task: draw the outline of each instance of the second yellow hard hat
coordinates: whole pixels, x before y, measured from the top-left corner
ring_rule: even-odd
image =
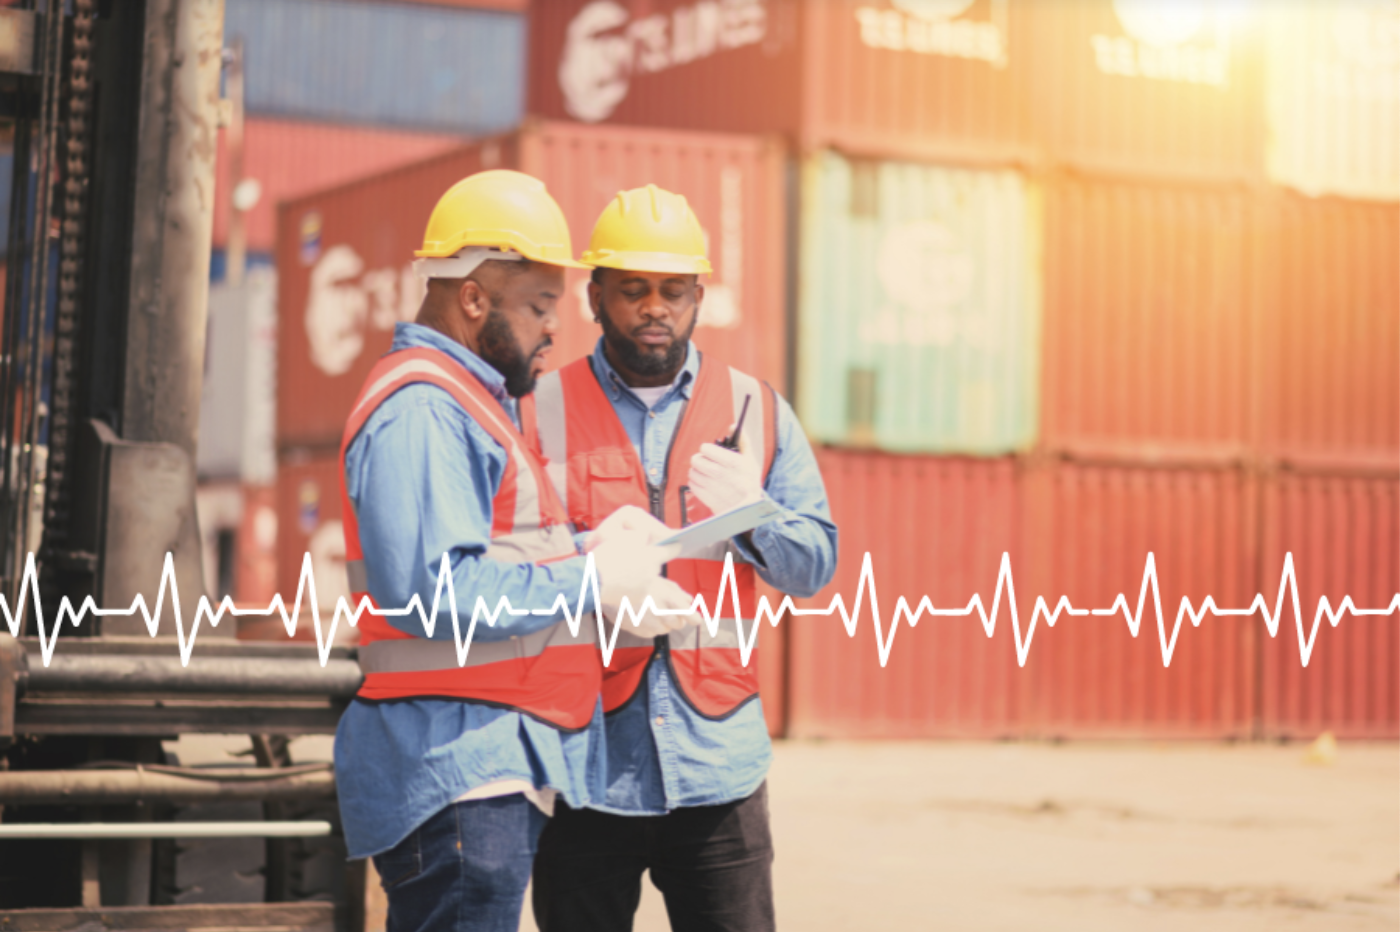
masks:
[[[650,184],[645,187],[620,192],[602,212],[593,229],[588,250],[580,257],[585,265],[634,271],[689,274],[708,274],[712,270],[706,255],[706,241],[703,229],[684,197]]]

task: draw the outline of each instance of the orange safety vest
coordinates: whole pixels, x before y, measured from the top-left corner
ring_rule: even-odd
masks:
[[[535,633],[494,642],[472,641],[465,665],[458,666],[455,640],[432,640],[399,631],[380,616],[364,613],[359,617],[359,662],[365,677],[357,697],[372,701],[411,698],[443,698],[474,701],[518,710],[565,730],[584,728],[592,718],[601,686],[596,624],[585,617],[575,638],[564,620]],[[491,543],[484,557],[510,563],[548,563],[577,555],[565,512],[539,460],[500,404],[480,383],[444,352],[421,347],[387,354],[374,366],[355,404],[345,430],[341,450],[342,511],[350,586],[356,607],[369,592],[356,514],[345,484],[345,452],[373,412],[396,391],[410,384],[427,383],[445,390],[507,453],[506,469],[492,503]],[[459,602],[459,611],[470,612],[473,606]],[[518,610],[547,606],[512,606]]]
[[[638,454],[585,357],[540,378],[533,396],[522,400],[521,415],[525,436],[537,434],[547,470],[577,530],[596,528],[614,510],[629,503],[645,509],[674,528],[711,516],[711,511],[687,491],[690,461],[701,445],[722,438],[737,419],[745,398],[753,396],[743,429],[749,454],[762,457],[762,475],[768,476],[776,446],[775,394],[769,385],[736,370],[701,359],[701,365],[669,452],[666,477],[657,477],[661,485],[649,483]],[[665,652],[682,695],[697,712],[711,718],[724,718],[759,693],[755,663],[742,664],[732,597],[724,593],[722,618],[715,636],[703,625],[665,636]],[[623,625],[603,681],[604,710],[610,712],[624,705],[637,691],[657,646],[656,640],[632,635]],[[667,576],[692,595],[700,593],[714,612],[728,546],[722,543],[700,559],[676,559],[667,564]],[[753,621],[757,604],[754,567],[735,560],[741,619]]]

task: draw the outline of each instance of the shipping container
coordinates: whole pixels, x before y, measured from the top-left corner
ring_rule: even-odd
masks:
[[[321,611],[323,629],[327,631],[338,600],[343,597],[349,603],[350,592],[345,565],[345,545],[342,521],[340,464],[337,454],[319,457],[286,459],[280,464],[276,489],[276,539],[278,589],[290,613],[303,583],[303,565],[306,555],[310,556],[315,598],[314,603]],[[312,604],[309,585],[303,596],[303,622],[310,620],[306,613]],[[299,623],[298,634],[306,637],[309,629]]]
[[[1370,464],[1400,469],[1400,206],[1349,202],[1333,199],[1311,200],[1288,193],[1271,197],[1261,213],[1259,311],[1263,326],[1257,343],[1261,357],[1260,409],[1262,414],[1262,444],[1268,456],[1318,467]]]
[[[1030,447],[1036,436],[1039,339],[1039,199],[1017,172],[952,169],[905,163],[853,161],[832,152],[809,158],[803,169],[799,316],[799,401],[804,426],[815,440],[905,452],[1002,453]]]
[[[1262,177],[1264,110],[1262,96],[1262,27],[1256,13],[1236,3],[1153,4],[1134,0],[1061,0],[1016,4],[1016,13],[1026,16],[1031,37],[1021,106],[1029,112],[1036,143],[1057,163],[1092,172],[1160,177],[1253,180]]]
[[[531,13],[530,112],[552,118],[717,131],[785,134],[810,151],[830,146],[886,157],[966,156],[980,160],[1024,158],[1029,142],[1027,113],[1015,98],[1020,56],[1012,33],[1019,15],[1006,0],[979,0],[954,4],[879,0],[720,0],[602,3],[579,0],[543,0]]]
[[[261,266],[251,269],[239,285],[215,284],[209,290],[206,363],[202,382],[196,465],[200,478],[231,479],[260,485],[272,483],[276,475],[275,416],[275,379],[277,346],[276,273],[271,267]]]
[[[255,206],[245,214],[246,248],[252,253],[271,253],[275,246],[277,205],[282,201],[402,165],[417,162],[463,144],[461,137],[271,119],[249,118],[244,124],[244,178],[256,181],[261,192]],[[218,139],[213,243],[220,248],[227,243],[231,183],[225,131],[220,131]]]
[[[1250,438],[1250,403],[1256,354],[1250,304],[1251,200],[1242,193],[1221,189],[1143,185],[1062,178],[1046,191],[1045,288],[1042,428],[1045,445],[1052,450],[1114,454],[1153,452],[1167,458],[1180,454],[1228,459],[1239,457]]]
[[[1395,4],[1360,0],[1294,0],[1266,6],[1266,83],[1268,130],[1267,165],[1269,180],[1313,196],[1331,194],[1370,200],[1400,200],[1400,37],[1400,9]]]
[[[1130,0],[1064,0],[1057,2],[878,0],[697,0],[606,2],[544,0],[531,13],[529,111],[549,118],[712,130],[787,134],[806,153],[829,147],[870,157],[990,162],[1048,161],[1090,171],[1217,179],[1258,179],[1263,170],[1262,24],[1232,4],[1197,5],[1164,11]]]
[[[1065,599],[1075,611],[1119,610],[1111,614],[1061,614],[1052,627],[1039,618],[1023,672],[1031,694],[1025,734],[1044,737],[1250,737],[1255,726],[1255,652],[1263,627],[1260,617],[1203,616],[1198,626],[1184,610],[1186,599],[1197,613],[1208,598],[1223,609],[1248,608],[1254,600],[1255,546],[1246,508],[1252,486],[1238,469],[1148,469],[1057,464],[1032,471],[1024,489],[1027,572],[1017,580],[1023,606],[1040,599],[1052,611]],[[1133,637],[1123,606],[1140,625]]]
[[[929,3],[912,0],[823,0],[804,5],[801,137],[804,152],[830,146],[875,155],[1007,162],[1033,157],[1032,123],[1019,88],[1026,82],[1030,36],[1023,5],[1004,0]]]
[[[245,108],[250,115],[270,115],[317,121],[366,124],[476,135],[503,131],[517,124],[524,114],[525,18],[517,13],[410,3],[363,2],[359,0],[228,0],[225,13],[225,43],[241,36],[244,42]]]
[[[993,637],[988,638],[979,614],[956,617],[921,616],[916,627],[894,622],[901,598],[915,609],[926,596],[937,610],[965,609],[976,596],[989,615],[997,595],[1001,560],[1009,554],[1024,627],[1027,588],[1022,585],[1025,548],[1021,539],[1018,470],[1013,460],[915,457],[824,448],[817,455],[840,536],[839,562],[833,583],[801,607],[826,609],[838,594],[848,612],[858,611],[854,636],[849,636],[840,613],[799,617],[789,620],[788,736],[795,737],[856,738],[997,737],[1023,734],[1030,677],[1018,667],[1008,593],[1003,592]],[[880,666],[880,642],[889,640],[888,664]],[[872,574],[862,589],[862,566],[868,554]]]
[[[529,13],[529,113],[546,118],[724,132],[793,134],[797,128],[800,95],[799,22],[804,5],[797,0],[681,0],[601,2],[590,0],[537,0]]]
[[[687,196],[708,234],[713,267],[694,338],[701,351],[784,388],[786,344],[784,158],[781,148],[758,138],[544,123],[396,171],[284,205],[280,215],[278,264],[280,317],[278,433],[281,448],[337,448],[348,411],[374,361],[390,347],[393,323],[415,317],[424,288],[410,267],[434,202],[451,184],[483,168],[516,168],[543,179],[566,213],[576,254],[583,251],[597,216],[619,190],[654,183]],[[587,274],[574,270],[560,308],[561,329],[547,363],[555,368],[590,351],[600,333],[584,298]]]
[[[1325,598],[1334,612],[1347,597],[1359,609],[1383,609],[1394,605],[1400,590],[1400,482],[1393,478],[1307,476],[1283,474],[1267,481],[1264,492],[1260,588],[1271,613],[1282,599],[1278,633],[1273,639],[1261,632],[1261,723],[1264,736],[1312,739],[1325,730],[1342,737],[1395,739],[1400,736],[1400,634],[1396,611],[1384,616],[1342,615],[1335,627],[1324,613],[1314,635],[1321,599]],[[1285,557],[1291,553],[1300,616],[1293,609],[1294,588],[1285,583]],[[1305,668],[1303,645],[1311,642],[1311,652]]]

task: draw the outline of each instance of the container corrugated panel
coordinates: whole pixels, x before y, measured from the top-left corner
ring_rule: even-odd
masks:
[[[245,218],[247,249],[254,252],[271,252],[275,246],[277,205],[282,201],[401,165],[421,161],[440,152],[460,146],[464,140],[452,136],[253,118],[244,123],[244,177],[256,180],[262,190],[258,201]],[[229,216],[229,165],[225,145],[225,133],[220,130],[217,155],[213,242],[218,246],[226,244]]]
[[[241,35],[245,51],[245,106],[248,113],[337,122],[375,124],[476,135],[502,131],[516,125],[524,112],[525,20],[520,14],[489,10],[349,0],[229,0],[226,6],[225,41]]]
[[[881,667],[869,599],[876,595],[886,638],[900,596],[914,606],[926,595],[938,609],[963,608],[978,594],[990,612],[1003,552],[1021,569],[1017,467],[1008,459],[905,457],[876,453],[819,449],[818,458],[841,537],[836,580],[806,604],[824,609],[838,592],[849,609],[854,609],[864,554],[871,554],[874,586],[866,592],[854,638],[848,636],[840,615],[798,617],[789,622],[789,736],[843,738],[994,737],[1020,734],[1029,677],[1018,668],[1009,611],[1003,606],[993,637],[989,640],[978,616],[921,619],[914,629],[902,622],[893,638],[887,667]]]
[[[1147,590],[1137,637],[1132,637],[1125,616],[1061,616],[1053,627],[1038,622],[1023,673],[1035,683],[1026,733],[1042,736],[1110,736],[1249,737],[1255,724],[1255,651],[1262,624],[1255,618],[1205,616],[1198,628],[1185,616],[1173,646],[1171,640],[1183,597],[1198,610],[1208,596],[1223,608],[1244,608],[1254,600],[1254,547],[1243,506],[1251,489],[1238,470],[1156,470],[1058,465],[1027,480],[1027,573],[1016,580],[1022,606],[1041,596],[1051,609],[1064,597],[1075,609],[1110,610],[1120,593],[1135,616],[1143,589],[1149,552],[1154,558],[1157,591]],[[1166,666],[1153,596],[1158,596],[1171,663]]]
[[[1361,609],[1385,609],[1400,591],[1400,482],[1392,479],[1282,476],[1265,485],[1261,590],[1272,611],[1282,582],[1285,554],[1292,553],[1305,637],[1310,634],[1321,597],[1326,597],[1334,610],[1347,596]],[[1396,615],[1364,617],[1345,614],[1335,629],[1324,615],[1304,669],[1291,597],[1287,592],[1277,638],[1262,637],[1261,723],[1265,736],[1310,739],[1327,729],[1342,737],[1395,738],[1400,735],[1400,632]]]
[[[599,214],[618,191],[653,184],[685,195],[705,230],[714,274],[705,278],[706,292],[694,338],[700,351],[770,382],[779,393],[785,390],[787,342],[785,268],[787,253],[783,149],[772,141],[756,137],[549,123],[522,136],[521,169],[544,180],[567,216],[576,252],[583,251]],[[560,309],[563,324],[549,361],[552,368],[591,351],[601,332],[586,304],[586,272],[572,271],[567,296]]]
[[[550,118],[726,132],[757,133],[795,133],[800,97],[799,20],[804,5],[797,0],[625,0],[537,0],[530,11],[529,113]]]
[[[1031,147],[1031,122],[1022,98],[1029,41],[1024,6],[1003,0],[976,0],[970,3],[925,3],[882,0],[825,0],[804,7],[802,142],[808,151],[829,145],[888,158],[894,155],[1008,159],[1023,156]]]
[[[1283,459],[1361,461],[1395,466],[1400,460],[1400,207],[1285,195],[1275,198],[1262,214],[1261,317],[1263,443],[1268,453]]]
[[[1400,39],[1400,6],[1368,0],[1294,0],[1265,6],[1268,136],[1267,167],[1270,180],[1311,195],[1334,194],[1372,200],[1400,200]]]
[[[1222,190],[1067,180],[1054,183],[1046,194],[1045,299],[1042,431],[1050,448],[1205,448],[1236,456],[1250,436],[1249,410],[1252,364],[1250,309],[1250,201],[1242,194]]]
[[[1037,195],[1017,172],[952,169],[905,163],[852,161],[831,152],[812,157],[804,166],[799,344],[799,396],[804,425],[814,438],[827,442],[872,445],[892,451],[995,454],[1029,447],[1036,435],[1039,316],[1039,207]]]
[[[278,261],[280,318],[278,434],[280,446],[336,447],[351,405],[374,361],[390,347],[393,323],[415,317],[424,287],[410,268],[429,215],[440,194],[461,178],[487,167],[517,168],[542,178],[567,214],[576,253],[583,250],[596,217],[619,189],[656,183],[686,195],[707,231],[716,274],[710,277],[695,339],[702,352],[784,387],[785,321],[783,163],[781,151],[757,138],[541,123],[527,130],[286,205],[281,211]],[[590,351],[600,332],[581,297],[587,277],[575,271],[560,307],[561,328],[547,362],[554,368]]]
[[[1152,4],[1131,0],[1061,0],[1018,5],[1030,18],[1030,65],[1022,103],[1033,121],[1035,138],[1053,160],[1080,168],[1143,176],[1255,179],[1263,173],[1263,124],[1261,30],[1253,17],[1239,15],[1234,4]]]
[[[284,460],[280,467],[276,486],[277,536],[277,586],[290,612],[301,581],[304,556],[310,553],[318,606],[322,612],[323,624],[328,625],[339,597],[349,601],[349,585],[345,567],[345,550],[342,521],[340,471],[338,455],[327,455],[311,458]],[[303,598],[309,598],[309,588]]]

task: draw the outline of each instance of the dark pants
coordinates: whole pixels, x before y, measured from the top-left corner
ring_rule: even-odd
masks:
[[[775,927],[771,874],[773,856],[765,783],[747,799],[722,805],[681,808],[666,815],[627,817],[569,808],[560,802],[541,838],[535,862],[532,904],[540,932],[630,932],[641,895],[641,877],[646,869],[663,895],[673,932],[771,932]]]
[[[454,803],[440,811],[393,849],[372,859],[388,898],[387,932],[518,932],[531,865],[546,817],[521,794]]]

